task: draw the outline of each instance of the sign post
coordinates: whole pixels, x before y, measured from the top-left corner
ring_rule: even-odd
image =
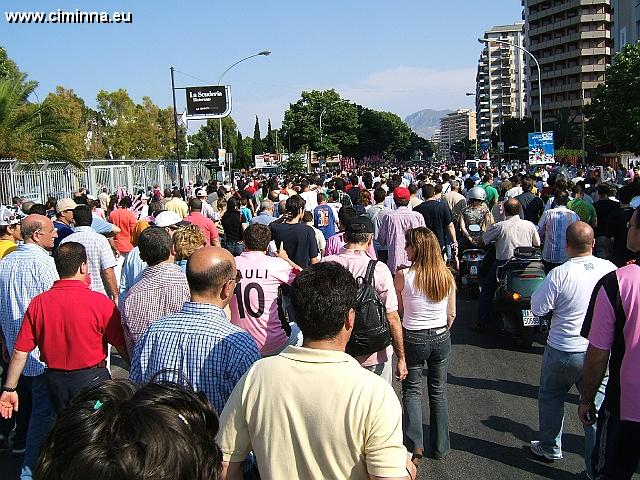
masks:
[[[534,165],[555,164],[554,135],[553,130],[548,132],[536,132],[528,134],[529,158],[529,165]]]
[[[199,87],[186,87],[187,118],[194,120],[195,119],[221,118],[227,116],[231,111],[230,87],[226,86],[201,86]]]

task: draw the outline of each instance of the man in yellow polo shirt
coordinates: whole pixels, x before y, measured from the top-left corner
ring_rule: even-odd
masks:
[[[16,208],[0,205],[0,259],[17,249],[17,241],[21,239],[21,229],[20,227],[21,221],[24,216],[20,210]]]
[[[303,347],[289,346],[279,355],[261,360],[254,364],[235,387],[221,415],[218,439],[223,455],[223,479],[242,479],[240,464],[250,451],[254,452],[262,480],[329,478],[352,479],[394,479],[415,480],[416,471],[402,442],[401,406],[393,389],[384,379],[361,367],[355,359],[343,352],[353,329],[357,286],[350,272],[334,261],[309,266],[292,283],[291,297],[295,315],[304,336]]]

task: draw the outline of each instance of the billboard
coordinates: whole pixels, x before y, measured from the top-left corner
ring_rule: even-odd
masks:
[[[548,132],[536,132],[528,134],[529,152],[529,165],[536,165],[551,164],[555,163],[554,142],[554,131]]]
[[[231,110],[231,103],[230,90],[228,86],[203,86],[199,87],[189,87],[185,88],[186,94],[186,105],[187,103],[186,115],[187,119],[191,120],[213,118],[219,118],[227,116]]]

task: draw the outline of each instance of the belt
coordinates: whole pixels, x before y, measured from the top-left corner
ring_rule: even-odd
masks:
[[[440,327],[428,329],[415,330],[411,330],[403,329],[408,333],[425,334],[433,336],[434,335],[440,335],[448,331],[448,326],[443,326],[445,327]]]
[[[95,365],[78,369],[66,370],[61,369],[47,368],[46,372],[61,373],[66,373],[75,372],[93,369],[102,368],[106,368],[106,360],[104,360]]]

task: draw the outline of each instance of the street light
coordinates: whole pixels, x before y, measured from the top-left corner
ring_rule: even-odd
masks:
[[[536,65],[538,70],[539,109],[539,114],[540,132],[544,131],[543,130],[543,126],[542,99],[542,92],[541,71],[539,63],[535,56],[525,48],[521,46],[507,41],[501,40],[482,38],[477,38],[478,42],[482,44],[496,43],[510,46],[518,49],[529,55],[532,58]]]
[[[246,57],[241,59],[234,63],[225,70],[222,73],[219,77],[218,81],[218,85],[221,85],[221,81],[225,74],[234,67],[240,63],[249,59],[259,56],[269,56],[272,52],[269,50],[264,50],[260,52]],[[221,118],[219,118],[219,134],[220,148],[223,148],[222,127]]]
[[[323,140],[322,127],[322,118],[327,109],[337,103],[343,102],[347,102],[348,103],[349,101],[345,99],[341,99],[333,102],[326,106],[321,112],[319,118],[320,138],[320,142],[321,144]]]

